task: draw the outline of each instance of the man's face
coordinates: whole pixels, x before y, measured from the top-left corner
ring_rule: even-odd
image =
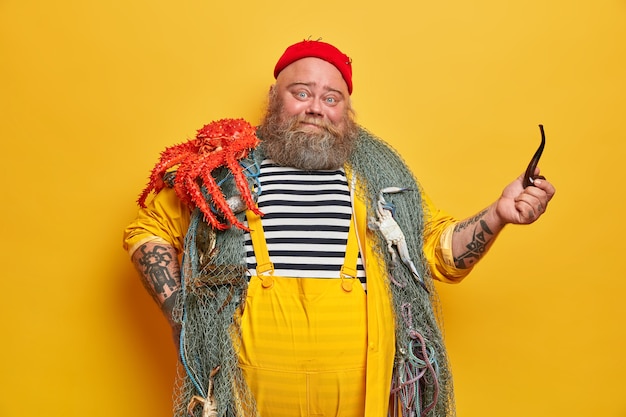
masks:
[[[347,85],[338,69],[333,65],[321,59],[312,57],[298,60],[288,66],[280,72],[274,87],[276,95],[282,102],[283,106],[282,110],[284,118],[298,116],[301,128],[312,131],[319,130],[319,123],[328,123],[341,130],[343,126],[344,116],[349,106],[350,94],[349,96]]]
[[[349,157],[358,133],[358,127],[354,121],[347,86],[340,73],[333,65],[317,58],[304,58],[289,65],[280,73],[270,93],[268,110],[259,132],[261,136],[266,155],[280,165],[306,170],[327,170],[340,168]]]

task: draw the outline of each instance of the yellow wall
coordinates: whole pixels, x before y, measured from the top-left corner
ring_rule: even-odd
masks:
[[[623,0],[431,1],[366,1],[190,0],[180,2],[149,0],[4,0],[0,2],[0,117],[2,202],[0,212],[2,283],[0,363],[0,416],[168,416],[176,357],[165,322],[144,292],[121,246],[121,231],[135,213],[134,201],[161,149],[188,138],[205,123],[223,117],[243,117],[258,123],[275,61],[288,44],[310,36],[337,44],[354,58],[354,100],[360,122],[399,148],[435,202],[457,216],[469,216],[496,198],[504,185],[522,171],[539,142],[538,123],[544,123],[548,140],[542,166],[559,190],[543,220],[530,227],[508,227],[489,256],[461,286],[439,286],[456,385],[459,416],[625,416],[626,337],[624,333],[626,282],[622,267],[626,125],[626,4]]]

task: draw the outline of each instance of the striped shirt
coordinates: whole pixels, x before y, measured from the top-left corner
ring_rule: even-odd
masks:
[[[260,190],[258,205],[263,215],[262,222],[270,259],[275,268],[274,275],[297,278],[339,278],[344,259],[352,211],[349,185],[343,169],[332,171],[304,171],[276,165],[269,160],[262,162],[259,178]],[[250,235],[246,233],[245,240],[246,260],[250,275],[256,275],[256,261]],[[365,285],[365,272],[359,255],[357,268],[359,280]]]

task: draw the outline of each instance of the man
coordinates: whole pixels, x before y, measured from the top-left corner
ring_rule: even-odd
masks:
[[[202,407],[204,415],[253,416],[363,416],[454,415],[452,384],[444,346],[433,311],[433,279],[458,283],[484,255],[506,224],[530,224],[543,214],[556,189],[534,171],[533,186],[523,188],[521,176],[506,187],[499,199],[477,214],[459,222],[433,206],[399,156],[386,144],[355,124],[350,99],[353,87],[351,59],[332,45],[319,41],[305,41],[289,46],[276,64],[267,113],[257,133],[262,143],[241,160],[262,217],[249,208],[238,214],[246,228],[230,227],[222,231],[207,225],[206,215],[184,203],[178,187],[162,189],[125,231],[125,245],[147,288],[168,318],[180,347],[182,373],[177,399],[177,415],[198,413]],[[230,171],[217,169],[212,173],[233,208],[242,204]],[[209,186],[204,193],[209,202],[219,198]],[[183,255],[182,272],[178,260]]]

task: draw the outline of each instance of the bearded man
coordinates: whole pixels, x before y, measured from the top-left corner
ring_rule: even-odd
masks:
[[[262,142],[243,163],[263,217],[243,209],[247,229],[216,230],[207,225],[198,209],[184,205],[171,187],[161,190],[125,230],[124,243],[146,287],[171,323],[179,347],[181,371],[175,414],[180,416],[203,409],[203,416],[338,416],[359,417],[455,415],[452,382],[444,345],[433,309],[435,297],[432,279],[456,283],[468,274],[506,224],[530,224],[543,214],[556,189],[534,171],[533,186],[523,188],[521,176],[507,186],[496,202],[465,220],[456,220],[434,206],[395,151],[355,123],[351,106],[352,66],[350,58],[335,47],[320,41],[303,41],[289,46],[276,64],[267,113],[257,133]],[[217,170],[213,174],[226,196],[238,197],[228,170]],[[176,260],[183,254],[182,267]]]

